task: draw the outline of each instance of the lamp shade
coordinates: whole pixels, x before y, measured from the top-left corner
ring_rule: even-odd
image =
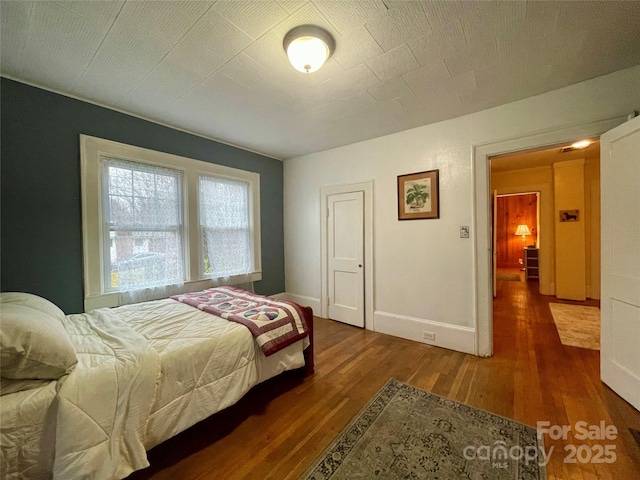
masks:
[[[286,52],[290,62],[295,69],[304,73],[311,73],[317,71],[323,65],[333,52],[335,48],[335,42],[332,36],[325,30],[319,27],[312,25],[303,25],[294,28],[287,33],[283,41],[283,47]]]
[[[518,225],[516,230],[515,235],[519,235],[526,236],[531,235],[531,232],[526,224],[521,224],[519,225]]]

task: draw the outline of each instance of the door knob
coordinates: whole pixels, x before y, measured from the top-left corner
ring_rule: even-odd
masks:
[[[362,268],[362,264],[359,264],[358,267],[361,268]]]

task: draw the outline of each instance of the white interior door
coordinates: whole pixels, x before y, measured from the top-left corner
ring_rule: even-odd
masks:
[[[640,355],[637,350],[640,343],[640,117],[637,117],[601,136],[601,251],[602,255],[601,290],[601,380],[636,408],[640,410]]]
[[[327,230],[328,258],[328,314],[329,318],[360,327],[364,327],[364,267],[363,263],[364,253],[364,193],[360,191],[337,194],[328,196],[328,226]]]

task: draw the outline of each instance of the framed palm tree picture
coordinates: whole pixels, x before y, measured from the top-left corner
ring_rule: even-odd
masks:
[[[411,174],[401,175],[397,176],[398,200],[398,220],[429,219],[435,219],[439,218],[439,170],[432,170],[430,171],[420,172]]]

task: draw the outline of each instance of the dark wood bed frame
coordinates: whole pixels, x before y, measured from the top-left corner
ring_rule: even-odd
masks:
[[[304,315],[304,319],[306,323],[309,330],[309,337],[310,345],[303,351],[304,355],[305,363],[304,372],[305,376],[311,376],[314,372],[314,337],[313,312],[311,308],[309,307],[300,306],[301,309]]]

